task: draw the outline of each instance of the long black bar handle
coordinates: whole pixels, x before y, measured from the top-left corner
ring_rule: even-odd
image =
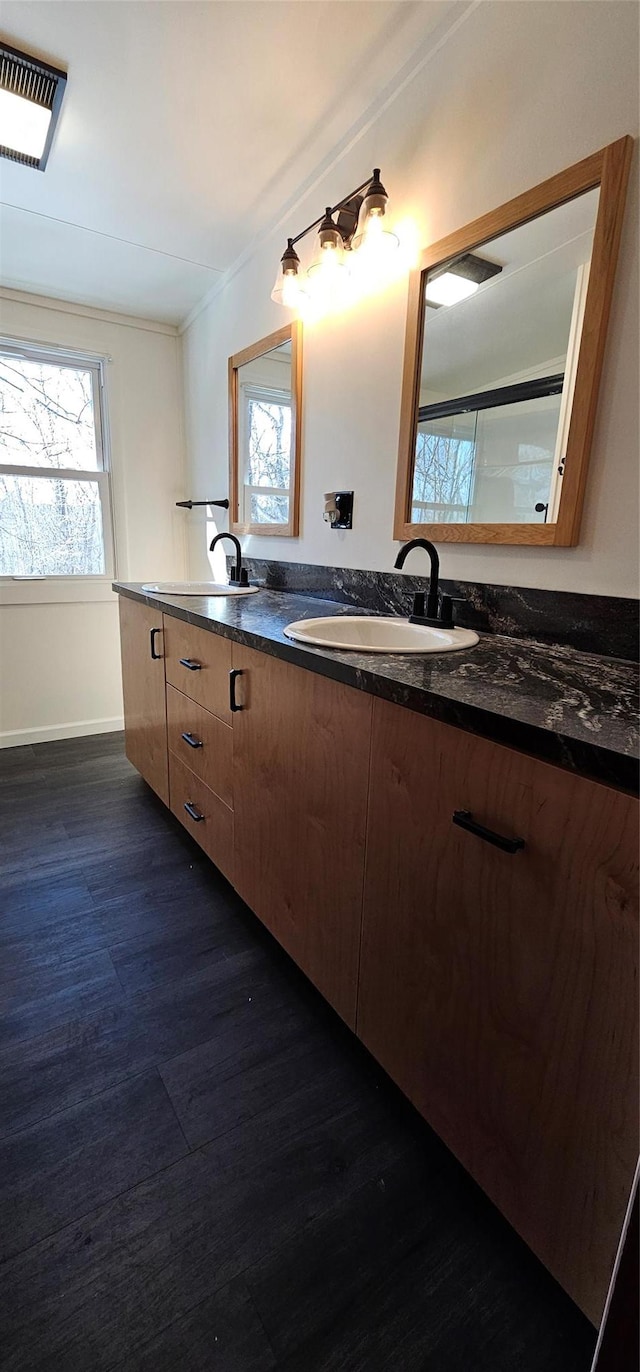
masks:
[[[184,809],[195,822],[203,821],[205,817],[203,813],[199,812],[194,804],[190,802],[186,802],[184,805]]]
[[[230,697],[229,702],[231,712],[238,712],[242,710],[243,706],[237,702],[235,691],[236,682],[237,678],[243,675],[242,669],[232,669],[229,674],[229,685]]]
[[[222,500],[198,501],[188,500],[176,502],[176,507],[191,509],[195,507],[206,506],[208,505],[220,507],[225,509],[229,508],[229,499],[224,499]]]
[[[454,811],[453,816],[453,823],[465,830],[477,836],[503,851],[511,855],[525,848],[525,840],[521,838],[511,839],[498,834],[473,820],[471,812],[467,811]]]
[[[194,660],[186,658],[181,658],[179,661],[184,667],[191,671],[201,670],[202,664]]]
[[[153,660],[159,660],[162,658],[162,654],[155,651],[155,636],[163,631],[159,628],[152,628],[150,631],[150,655]]]
[[[182,738],[191,748],[196,749],[203,747],[203,741],[194,737],[191,732],[183,732],[181,736]]]

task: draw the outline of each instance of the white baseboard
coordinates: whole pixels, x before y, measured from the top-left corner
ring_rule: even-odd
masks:
[[[72,722],[55,726],[37,727],[0,733],[0,749],[97,734],[122,730],[124,726],[124,719],[119,717]]]

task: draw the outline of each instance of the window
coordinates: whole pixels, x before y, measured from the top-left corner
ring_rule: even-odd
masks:
[[[105,456],[102,362],[56,349],[41,349],[14,342],[0,341],[0,576],[78,577],[114,575],[113,543],[108,465]]]
[[[291,392],[246,385],[243,389],[244,401],[244,489],[243,518],[247,524],[285,524],[289,523],[291,466]]]
[[[472,502],[476,456],[475,425],[469,426],[468,416],[463,416],[461,421],[446,419],[437,423],[421,423],[417,433],[412,506],[412,520],[417,523],[450,522],[465,522],[469,516],[469,509]]]

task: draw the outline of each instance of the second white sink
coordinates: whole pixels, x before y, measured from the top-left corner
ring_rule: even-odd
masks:
[[[290,638],[301,643],[327,648],[376,653],[419,654],[458,651],[478,644],[478,635],[473,631],[461,628],[443,629],[413,624],[408,619],[367,616],[333,616],[296,621],[286,626],[283,632]]]
[[[242,586],[204,581],[200,582],[168,582],[144,583],[141,590],[152,593],[172,595],[185,595],[236,596],[256,593],[261,588],[252,586]]]

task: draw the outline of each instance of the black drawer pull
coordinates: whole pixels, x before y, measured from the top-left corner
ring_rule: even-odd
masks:
[[[190,671],[194,671],[201,670],[202,664],[194,660],[186,658],[180,658],[180,665],[182,665]]]
[[[237,702],[235,692],[236,681],[239,676],[243,675],[242,669],[232,669],[229,674],[230,708],[231,712],[240,712],[244,707]]]
[[[183,732],[181,736],[182,738],[191,748],[196,749],[203,747],[203,741],[194,737],[191,732]]]
[[[507,838],[490,830],[473,820],[471,812],[467,811],[455,811],[453,815],[453,823],[465,830],[472,833],[509,854],[513,854],[525,848],[525,841],[521,838]]]
[[[190,802],[186,802],[184,805],[184,809],[195,822],[200,822],[205,818],[204,814],[198,811],[196,807]]]
[[[155,652],[155,636],[163,631],[159,628],[152,628],[150,631],[150,655],[153,660],[159,660],[162,658],[162,654]]]

